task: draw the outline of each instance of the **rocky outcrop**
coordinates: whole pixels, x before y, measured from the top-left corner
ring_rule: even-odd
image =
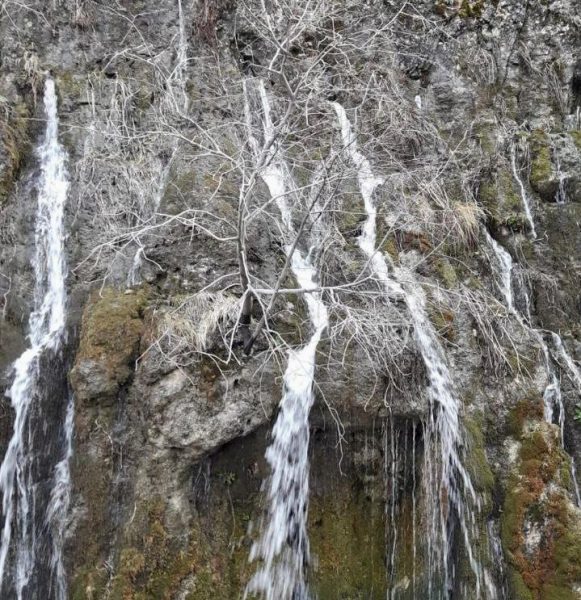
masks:
[[[122,294],[111,289],[107,289],[95,294],[88,302],[83,316],[79,348],[70,377],[77,400],[84,404],[95,400],[102,404],[114,402],[121,389],[128,384],[133,372],[135,362],[138,357],[141,338],[144,330],[143,313],[146,303],[146,294],[142,289],[136,293],[132,289]]]
[[[392,2],[342,2],[322,21],[315,20],[285,49],[286,75],[264,69],[277,49],[269,43],[261,8],[253,2],[171,1],[115,4],[66,0],[55,6],[36,0],[4,9],[0,22],[0,367],[7,368],[23,346],[31,293],[30,255],[34,198],[29,185],[38,167],[30,149],[40,134],[37,96],[44,70],[52,70],[58,89],[62,137],[70,155],[71,190],[66,213],[71,357],[70,379],[76,400],[73,500],[66,553],[71,599],[238,598],[253,569],[246,561],[262,514],[261,483],[269,471],[263,458],[269,427],[280,399],[286,352],[309,337],[303,295],[290,293],[277,298],[251,356],[244,355],[235,326],[240,295],[237,234],[240,191],[249,181],[252,148],[245,128],[259,107],[244,111],[243,80],[264,76],[276,123],[291,96],[300,108],[284,130],[283,143],[299,187],[306,189],[320,162],[340,146],[338,126],[327,100],[339,100],[358,117],[359,142],[385,183],[377,189],[378,245],[396,267],[410,270],[426,292],[429,317],[442,343],[462,406],[463,459],[481,503],[475,538],[490,578],[516,600],[573,599],[581,595],[579,515],[570,474],[570,455],[581,471],[581,426],[574,418],[581,392],[558,354],[551,359],[560,376],[565,414],[564,449],[557,425],[544,422],[541,401],[548,379],[538,339],[522,321],[541,332],[559,332],[573,360],[581,365],[581,262],[581,153],[578,12],[573,0],[547,2],[421,1],[410,6]],[[426,474],[423,425],[429,417],[425,370],[402,298],[382,298],[357,241],[366,215],[349,162],[338,153],[327,165],[332,192],[323,212],[326,228],[320,284],[327,289],[332,326],[318,349],[317,398],[311,426],[310,584],[320,598],[384,598],[390,581],[397,598],[428,597],[429,569],[422,547],[428,535],[421,481]],[[252,197],[265,210],[248,211],[247,258],[255,289],[275,287],[285,259],[278,215],[261,184],[255,182]],[[509,251],[515,264],[512,283],[517,316],[505,306],[484,228]],[[457,584],[451,596],[462,599],[474,583],[461,537],[455,533]],[[12,425],[9,400],[3,401],[0,437],[6,438]],[[523,203],[523,189],[536,224],[536,239]],[[296,200],[298,223],[307,211],[302,196]],[[251,326],[262,317],[260,303],[254,302]],[[288,85],[308,73],[307,79],[290,95]],[[296,284],[288,275],[279,284],[287,290]],[[350,51],[332,46],[343,35]],[[490,553],[486,539],[501,538]]]

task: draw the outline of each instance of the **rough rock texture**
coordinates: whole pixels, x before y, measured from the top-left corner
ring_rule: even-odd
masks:
[[[77,347],[69,376],[76,395],[73,501],[65,554],[73,600],[238,598],[254,568],[246,562],[263,504],[259,486],[269,471],[262,457],[281,392],[287,345],[296,346],[309,337],[308,323],[301,295],[289,294],[276,300],[270,325],[277,351],[260,337],[250,357],[243,355],[228,307],[240,297],[234,223],[250,154],[243,124],[242,79],[263,76],[278,111],[290,100],[286,80],[265,68],[272,55],[255,3],[206,0],[115,2],[29,0],[0,6],[0,386],[9,386],[8,366],[24,347],[33,278],[30,267],[35,203],[32,183],[39,167],[32,149],[41,138],[43,73],[51,71],[58,90],[62,140],[68,150],[71,187],[66,213],[70,340]],[[330,2],[331,17],[306,29],[288,50],[289,80],[313,70],[316,92],[284,137],[297,181],[305,185],[321,157],[340,145],[338,126],[326,100],[338,100],[358,116],[359,142],[386,182],[378,191],[378,242],[395,265],[412,269],[426,290],[430,317],[444,347],[462,407],[465,464],[481,500],[479,532],[499,531],[500,551],[486,565],[508,599],[557,600],[581,598],[581,515],[575,504],[569,460],[581,471],[581,422],[576,420],[581,391],[557,352],[552,359],[560,377],[565,409],[564,451],[557,424],[544,423],[541,402],[548,379],[538,341],[502,303],[494,259],[481,231],[484,226],[512,255],[514,304],[536,330],[558,332],[576,365],[581,364],[581,117],[581,65],[579,58],[581,19],[576,1],[423,0],[412,5],[387,1]],[[416,495],[422,474],[422,424],[427,416],[426,375],[402,301],[376,302],[378,286],[365,282],[367,295],[351,308],[372,312],[384,329],[356,328],[337,303],[331,314],[333,329],[319,347],[316,406],[312,416],[310,532],[313,556],[309,578],[320,599],[384,598],[389,584],[398,598],[427,597],[427,569],[418,550],[426,536],[422,499]],[[335,238],[323,260],[322,285],[351,282],[367,264],[356,242],[365,216],[353,173],[337,184],[330,210]],[[260,212],[247,231],[248,263],[260,287],[274,286],[285,257],[275,209]],[[350,36],[350,64],[330,50],[319,73],[315,54],[330,47],[331,31]],[[459,538],[456,565],[461,580],[451,597],[464,598],[472,580]],[[3,448],[12,428],[8,398],[0,406],[0,439]],[[533,240],[515,170],[530,202],[538,237]],[[390,42],[363,48],[382,23]],[[137,280],[130,278],[139,247],[143,253]],[[185,38],[187,63],[176,69]],[[348,172],[346,161],[339,157],[332,167]],[[258,183],[255,195],[264,202],[266,190]],[[293,136],[300,130],[310,135],[299,143]],[[252,323],[261,318],[260,307],[255,303]],[[281,287],[295,287],[288,275]],[[213,328],[205,318],[217,314]]]

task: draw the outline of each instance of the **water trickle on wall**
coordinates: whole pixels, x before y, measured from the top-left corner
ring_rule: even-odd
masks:
[[[559,425],[561,443],[564,448],[565,410],[559,377],[554,365],[549,347],[541,331],[534,328],[530,322],[530,301],[526,288],[524,291],[527,316],[526,320],[514,304],[512,281],[514,269],[513,261],[511,255],[484,229],[485,238],[489,247],[492,251],[495,260],[491,261],[497,284],[507,309],[517,320],[521,327],[531,333],[542,350],[544,365],[547,381],[543,394],[544,412],[544,417],[547,422]],[[566,350],[559,335],[551,331],[551,338],[556,354],[560,356],[581,398],[581,373]],[[574,460],[571,459],[571,471],[577,505],[581,505],[581,498]]]
[[[266,483],[267,499],[267,515],[263,524],[259,540],[251,547],[250,560],[260,559],[262,563],[248,584],[245,594],[259,594],[267,600],[305,600],[309,596],[305,575],[309,560],[309,543],[307,531],[309,472],[308,450],[309,442],[309,415],[314,399],[313,389],[317,346],[328,323],[327,311],[319,291],[304,294],[314,332],[306,345],[299,350],[290,350],[278,416],[272,431],[272,442],[266,451],[266,458],[271,468],[271,475]],[[291,254],[291,268],[300,289],[316,290],[317,271],[312,261],[313,251],[306,256],[293,243],[297,235],[292,222],[292,213],[287,198],[294,188],[291,177],[275,138],[275,132],[270,113],[270,105],[262,80],[257,85],[262,111],[262,125],[263,143],[261,147],[250,129],[249,137],[256,154],[256,163],[264,165],[259,172],[281,214],[285,239],[285,253]],[[247,121],[251,121],[247,104]]]
[[[67,580],[63,557],[65,529],[71,498],[71,483],[70,462],[73,452],[74,406],[72,394],[68,403],[64,428],[64,435],[65,441],[63,458],[55,465],[52,488],[45,521],[46,530],[51,532],[52,543],[50,560],[50,564],[54,579],[51,584],[56,600],[67,600]]]
[[[510,156],[512,172],[515,179],[519,187],[522,202],[526,217],[529,224],[530,233],[533,238],[537,237],[531,206],[531,202],[517,168],[516,161],[516,152],[515,145],[512,143],[510,150]]]
[[[577,366],[565,347],[561,338],[557,333],[551,332],[551,338],[557,355],[565,366],[565,369],[578,394],[581,400],[581,371]],[[577,506],[581,507],[581,492],[579,484],[575,462],[572,457],[571,464],[572,478],[573,482],[576,502]],[[561,401],[561,442],[564,443],[564,436],[565,414],[563,406]]]
[[[15,413],[14,430],[0,470],[0,489],[3,495],[2,505],[4,518],[0,551],[0,589],[4,597],[8,597],[9,587],[16,598],[66,598],[66,587],[62,565],[62,540],[65,514],[67,509],[70,479],[68,468],[73,421],[71,400],[63,425],[65,439],[62,458],[55,467],[52,491],[46,507],[46,514],[38,515],[43,503],[39,481],[47,478],[47,474],[38,472],[39,450],[34,444],[37,428],[47,426],[42,414],[44,407],[35,405],[43,400],[56,405],[63,399],[45,398],[46,388],[41,383],[42,359],[54,359],[62,348],[65,332],[66,311],[64,229],[64,210],[69,186],[66,165],[67,155],[58,140],[57,97],[53,80],[49,78],[45,82],[44,102],[46,125],[44,139],[38,150],[40,170],[37,186],[38,195],[35,228],[35,245],[32,263],[34,271],[34,308],[29,320],[29,346],[13,365],[13,382],[8,393]],[[49,581],[37,581],[38,572],[48,561]],[[40,419],[33,418],[35,412],[40,414]]]
[[[428,393],[430,400],[431,414],[424,430],[424,492],[426,496],[429,525],[428,545],[429,597],[446,597],[453,587],[454,569],[451,559],[450,536],[449,526],[453,516],[458,522],[469,563],[475,578],[475,597],[496,597],[495,589],[485,587],[484,570],[473,548],[476,537],[475,513],[479,507],[479,500],[461,460],[462,432],[459,417],[459,403],[454,393],[452,381],[442,350],[433,327],[427,316],[424,293],[412,273],[404,269],[389,269],[387,259],[376,247],[376,227],[377,211],[373,197],[376,188],[383,183],[382,179],[374,175],[370,163],[358,150],[356,139],[344,108],[338,103],[332,103],[340,123],[343,146],[356,169],[360,193],[363,197],[367,218],[358,244],[367,256],[374,275],[384,287],[387,297],[403,298],[413,323],[415,339],[426,367],[429,382]]]
[[[558,204],[567,204],[567,193],[565,185],[566,180],[566,176],[562,171],[559,157],[557,149],[554,146],[553,153],[555,162],[556,170],[558,181],[558,185],[557,190],[555,194],[555,202]]]

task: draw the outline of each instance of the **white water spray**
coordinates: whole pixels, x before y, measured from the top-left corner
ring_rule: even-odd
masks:
[[[493,252],[497,267],[497,271],[500,275],[497,279],[497,285],[505,303],[507,309],[514,314],[516,313],[512,285],[512,281],[513,263],[511,255],[492,237],[486,228],[483,228],[485,239]]]
[[[555,157],[556,168],[558,180],[558,187],[555,196],[555,202],[558,204],[567,204],[567,194],[565,184],[566,179],[566,175],[562,172],[559,158],[558,153],[556,148],[553,148],[554,157]]]
[[[268,513],[260,538],[252,547],[249,560],[259,559],[263,562],[248,584],[245,594],[258,594],[267,600],[306,600],[309,595],[304,573],[309,561],[309,544],[307,530],[309,475],[308,449],[309,441],[309,415],[314,399],[313,388],[317,345],[328,323],[327,311],[319,292],[306,292],[305,298],[314,332],[308,343],[298,351],[291,350],[284,376],[284,388],[278,416],[272,432],[273,440],[265,455],[272,471],[266,486]],[[257,83],[262,107],[264,146],[269,156],[260,174],[281,213],[284,234],[288,242],[285,247],[287,254],[292,251],[292,242],[297,234],[292,223],[292,214],[287,199],[292,180],[274,139],[275,132],[270,114],[270,106],[263,82]],[[316,290],[316,270],[310,259],[312,251],[306,257],[295,247],[291,257],[291,268],[300,289]],[[251,143],[258,153],[258,144],[250,131]],[[247,105],[247,118],[250,123],[249,109]]]
[[[514,178],[518,184],[525,214],[526,217],[529,224],[531,236],[536,239],[537,235],[536,231],[529,198],[526,192],[524,184],[519,174],[516,164],[516,153],[514,144],[512,144],[510,149],[511,159],[511,165]]]
[[[56,600],[67,600],[67,586],[66,573],[63,558],[63,552],[66,522],[70,505],[71,495],[71,483],[70,462],[73,452],[74,406],[73,396],[71,396],[68,403],[64,427],[65,441],[65,453],[54,469],[53,482],[45,523],[47,529],[51,531],[52,543],[52,553],[50,558],[51,570],[54,575],[55,594]]]
[[[40,170],[35,231],[35,251],[32,261],[35,276],[34,307],[29,320],[29,347],[13,364],[14,379],[8,394],[15,412],[14,431],[0,469],[0,489],[3,495],[2,505],[4,522],[0,543],[0,590],[5,589],[8,551],[14,547],[16,597],[21,600],[38,557],[38,534],[34,517],[36,487],[32,480],[32,435],[29,418],[34,401],[38,398],[39,366],[40,357],[46,352],[55,353],[60,349],[64,334],[66,313],[64,233],[64,209],[69,186],[66,168],[66,154],[58,139],[57,99],[53,79],[47,78],[45,85],[44,100],[46,119],[46,128],[44,140],[38,151]]]
[[[530,316],[527,323],[515,305],[512,288],[512,277],[514,268],[511,255],[484,229],[485,237],[489,246],[492,250],[495,258],[498,287],[508,310],[518,321],[521,326],[532,334],[542,350],[545,370],[548,382],[543,392],[544,418],[548,423],[558,423],[560,430],[561,445],[564,445],[565,411],[559,377],[553,365],[549,348],[541,332],[530,325]],[[561,358],[581,398],[581,373],[566,350],[559,335],[551,331],[551,336],[556,352]],[[577,504],[581,506],[581,498],[574,460],[571,458],[571,470]],[[530,301],[525,291],[527,311]]]
[[[439,445],[439,460],[440,477],[431,480],[431,528],[429,541],[431,560],[444,578],[445,595],[450,588],[453,576],[452,568],[449,564],[449,535],[448,526],[450,514],[453,509],[458,519],[470,566],[476,579],[475,598],[483,597],[483,569],[476,558],[472,547],[475,521],[471,505],[478,507],[478,500],[469,477],[462,464],[459,453],[462,443],[462,435],[459,420],[459,403],[453,391],[452,380],[440,345],[433,327],[427,316],[424,293],[411,272],[403,269],[393,269],[393,279],[390,275],[386,257],[376,249],[376,220],[377,212],[373,198],[374,191],[384,181],[373,174],[370,163],[358,150],[356,139],[344,108],[336,101],[333,106],[340,122],[343,146],[356,168],[360,192],[364,201],[367,217],[358,243],[367,256],[372,270],[385,289],[387,296],[403,297],[413,322],[415,339],[422,356],[430,383],[428,390],[432,411],[432,418],[426,429],[426,455],[432,444]],[[495,598],[495,591],[486,589],[489,597]],[[444,493],[449,501],[441,500]]]

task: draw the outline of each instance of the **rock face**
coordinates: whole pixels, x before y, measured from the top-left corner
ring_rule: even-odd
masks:
[[[69,380],[76,396],[71,508],[64,551],[71,600],[240,598],[256,566],[247,561],[263,516],[262,483],[270,471],[263,455],[280,398],[288,348],[301,347],[311,333],[305,301],[285,263],[285,226],[254,165],[261,146],[275,145],[295,186],[289,197],[300,250],[315,254],[331,323],[318,349],[315,405],[311,417],[308,582],[320,600],[436,597],[443,584],[429,562],[430,500],[422,491],[433,466],[425,437],[431,417],[426,369],[414,338],[413,322],[401,296],[387,294],[372,276],[359,239],[366,217],[357,171],[342,150],[341,133],[331,102],[341,102],[357,130],[357,144],[382,182],[375,191],[378,247],[394,272],[408,273],[425,292],[430,322],[438,334],[460,403],[461,457],[479,501],[472,544],[487,576],[480,597],[546,600],[581,599],[581,521],[572,466],[581,472],[581,295],[581,69],[578,57],[581,16],[574,0],[546,2],[510,1],[329,2],[315,9],[308,3],[238,1],[174,0],[111,3],[31,0],[4,4],[0,22],[0,386],[9,388],[11,363],[23,348],[31,299],[35,199],[31,184],[39,172],[33,148],[42,132],[38,96],[47,70],[56,80],[62,138],[70,157],[71,186],[67,206]],[[463,535],[450,517],[452,578],[446,598],[471,598],[476,585]],[[259,78],[270,101],[276,137],[263,136]],[[554,373],[564,407],[548,419],[543,406]],[[248,356],[242,349],[246,319],[252,334],[267,308],[267,320]],[[12,428],[10,401],[1,404],[0,447],[4,449]],[[513,265],[507,279],[483,228],[505,249]],[[239,277],[242,256],[255,300],[249,314],[243,311],[244,277]],[[565,356],[551,333],[561,335]]]

